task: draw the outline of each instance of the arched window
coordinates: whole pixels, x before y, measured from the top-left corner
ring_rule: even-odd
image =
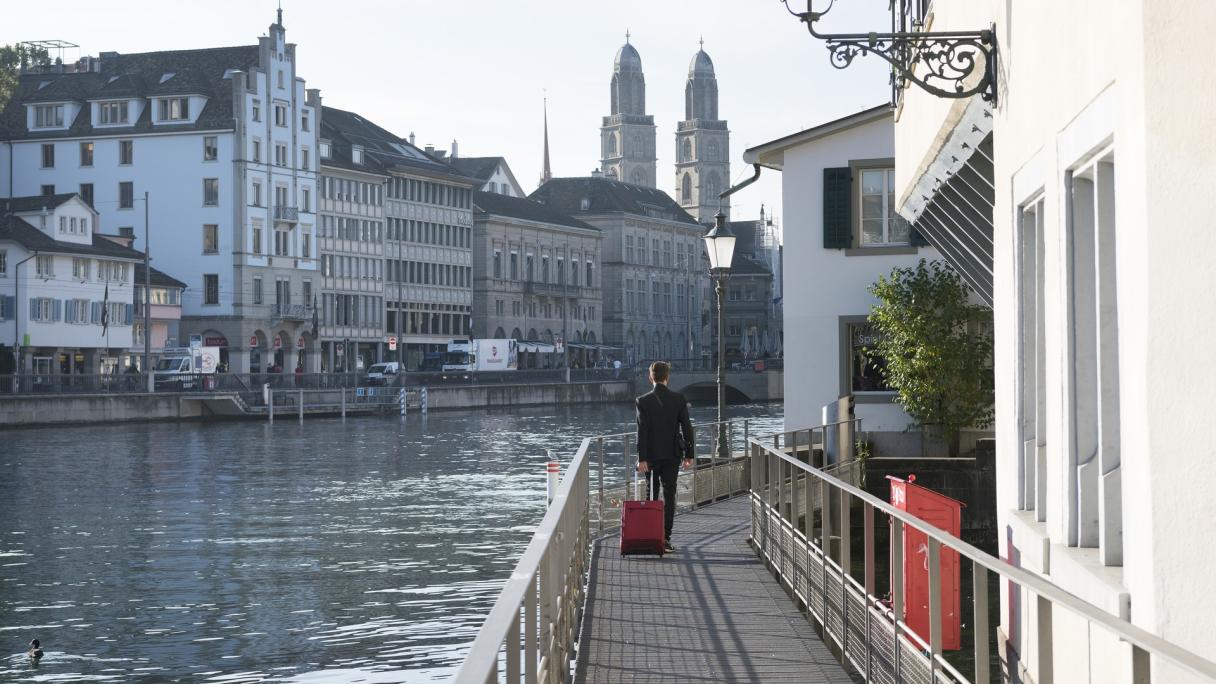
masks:
[[[703,182],[703,197],[708,200],[716,198],[720,191],[720,185],[718,177],[716,173],[711,172]]]
[[[682,180],[681,191],[681,197],[683,202],[691,202],[692,187],[691,174],[685,173]]]
[[[709,161],[719,161],[719,148],[716,140],[711,140],[707,143],[706,150],[706,159]]]
[[[504,339],[506,335],[504,330],[501,326],[495,329],[494,339]]]
[[[617,141],[615,133],[609,133],[607,143],[607,157],[612,157],[617,155]]]
[[[635,135],[632,142],[632,148],[629,153],[633,156],[643,156],[645,153],[641,135]]]
[[[692,146],[690,138],[684,138],[682,146],[682,150],[681,161],[690,161],[692,158]]]
[[[632,174],[630,182],[636,185],[646,185],[646,179],[645,175],[641,169],[635,169]]]

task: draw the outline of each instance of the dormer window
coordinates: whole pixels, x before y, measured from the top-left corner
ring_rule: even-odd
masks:
[[[39,105],[34,107],[35,111],[35,128],[51,128],[64,126],[64,107],[61,103],[54,105]]]
[[[183,98],[166,98],[160,100],[160,120],[165,121],[181,121],[189,119],[189,98],[181,97]]]
[[[353,163],[362,165],[364,162],[364,151],[362,147],[358,146],[352,146],[352,159]]]
[[[319,153],[322,159],[330,159],[330,143],[327,141],[322,141],[319,145]]]
[[[110,101],[108,102],[101,102],[98,107],[99,113],[99,123],[104,125],[119,124],[125,124],[129,122],[129,103],[126,101]]]

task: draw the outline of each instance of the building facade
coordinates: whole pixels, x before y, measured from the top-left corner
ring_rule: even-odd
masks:
[[[54,375],[94,375],[114,373],[133,342],[133,268],[143,255],[97,234],[98,214],[75,194],[0,199],[0,346],[0,373],[37,374],[42,382]]]
[[[615,59],[610,88],[610,115],[603,118],[601,130],[601,171],[607,177],[649,188],[656,188],[656,131],[653,116],[646,113],[646,86],[640,56],[628,40],[619,50]]]
[[[895,268],[915,266],[919,260],[940,258],[938,252],[919,239],[906,221],[893,214],[891,184],[895,170],[893,114],[885,104],[748,149],[743,160],[781,171],[785,222],[801,228],[784,236],[784,250],[799,268],[784,271],[783,295],[786,384],[785,389],[786,424],[792,428],[824,423],[824,408],[846,395],[854,396],[857,414],[868,432],[902,432],[912,423],[881,376],[882,361],[867,352],[874,334],[866,319],[877,301],[867,288]]]
[[[511,338],[520,341],[520,368],[552,368],[569,366],[583,367],[601,360],[610,352],[603,344],[601,287],[602,279],[601,236],[598,228],[531,200],[478,192],[474,196],[474,336],[495,339]]]
[[[1216,368],[1205,351],[1216,328],[1216,306],[1206,245],[1213,245],[1208,188],[1216,186],[1216,134],[1193,115],[1216,107],[1208,46],[1178,37],[1216,24],[1216,5],[1198,0],[1170,2],[1042,3],[1029,13],[1002,1],[934,0],[932,31],[992,31],[999,44],[995,101],[938,98],[910,84],[902,93],[895,130],[897,210],[920,227],[992,306],[994,315],[998,517],[1002,557],[1096,606],[1209,660],[1216,651],[1216,596],[1207,590],[1216,553],[1202,533],[1215,511],[1211,407],[1216,397]],[[1021,681],[1135,681],[1130,647],[1111,633],[1001,583],[999,650],[1008,672]],[[1153,682],[1207,682],[1154,656],[1147,658]]]
[[[161,269],[188,284],[183,308],[182,335],[196,334],[222,342],[221,359],[237,372],[283,366],[285,352],[303,343],[316,362],[315,346],[307,333],[311,316],[310,290],[316,279],[315,217],[318,92],[308,91],[296,70],[296,46],[287,42],[281,14],[256,45],[134,54],[103,52],[99,58],[85,58],[72,69],[56,68],[22,75],[16,92],[0,118],[0,192],[10,197],[51,192],[76,192],[97,210],[102,233],[143,237],[146,215],[154,258]],[[280,287],[284,297],[255,301],[257,278]]]
[[[721,209],[729,216],[729,200],[719,200],[718,195],[730,186],[729,155],[729,132],[726,121],[719,118],[718,107],[718,85],[712,61],[703,49],[696,53],[690,65],[685,91],[685,120],[678,123],[676,135],[675,195],[681,207],[703,224],[713,223],[715,214]]]
[[[159,359],[167,348],[188,346],[189,338],[183,339],[180,334],[180,323],[182,315],[182,299],[186,284],[154,268],[147,271],[142,261],[134,265],[134,314],[132,344],[121,364],[124,368],[129,365],[144,370],[143,356],[145,348],[144,329],[145,282],[148,286],[148,328],[151,332],[149,350],[153,364]],[[210,340],[200,339],[203,346],[214,346],[215,339]]]
[[[532,194],[531,198],[598,228],[602,236],[603,272],[601,276],[603,304],[602,321],[605,344],[619,348],[620,360],[629,363],[658,359],[684,359],[701,356],[703,299],[700,294],[709,277],[702,263],[704,252],[702,243],[703,227],[664,192],[599,176],[584,178],[554,178]]]
[[[495,193],[513,197],[525,197],[526,194],[503,157],[449,157],[445,160],[460,174],[481,181],[481,185],[475,189],[481,192]]]

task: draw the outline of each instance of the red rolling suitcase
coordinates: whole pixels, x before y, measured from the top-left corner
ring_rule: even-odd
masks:
[[[660,500],[645,501],[640,499],[622,502],[620,550],[622,556],[637,554],[658,555],[663,557],[664,551],[665,533],[664,502]],[[641,488],[639,483],[639,499]]]

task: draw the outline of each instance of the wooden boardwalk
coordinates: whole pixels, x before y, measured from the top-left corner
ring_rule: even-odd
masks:
[[[616,536],[601,540],[592,569],[575,681],[589,683],[762,682],[841,683],[862,681],[839,664],[792,601],[746,543],[751,520],[745,496],[677,516],[673,537],[676,553],[665,557],[620,557]]]

